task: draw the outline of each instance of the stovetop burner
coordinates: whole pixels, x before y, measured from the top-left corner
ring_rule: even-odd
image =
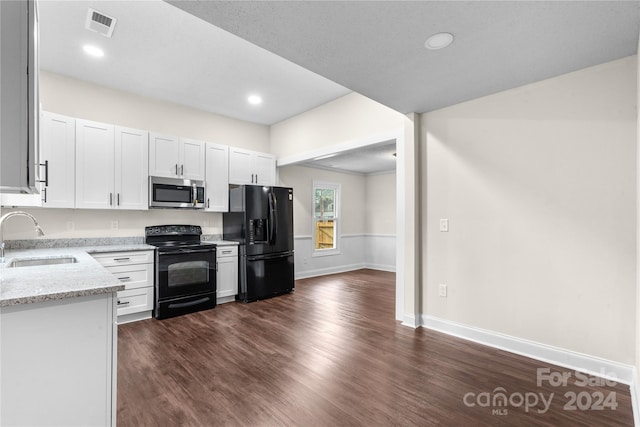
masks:
[[[215,244],[205,242],[201,242],[202,231],[200,226],[188,225],[163,225],[159,226],[153,226],[145,227],[145,243],[167,250],[189,248],[216,248]]]

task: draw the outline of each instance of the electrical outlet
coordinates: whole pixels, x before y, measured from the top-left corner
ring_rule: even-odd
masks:
[[[440,232],[448,232],[449,230],[449,223],[448,219],[440,219]]]
[[[439,292],[439,296],[442,297],[447,297],[447,285],[445,284],[439,284],[439,289],[438,287]]]
[[[119,222],[117,221],[111,221],[111,229],[118,229],[119,227]]]
[[[67,221],[66,224],[67,231],[73,231],[75,229],[75,225],[73,221]]]
[[[303,264],[305,264],[306,266],[307,262],[307,258],[305,258],[307,257],[303,258]]]

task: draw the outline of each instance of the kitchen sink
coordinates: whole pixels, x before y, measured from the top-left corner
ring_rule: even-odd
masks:
[[[76,263],[77,259],[72,256],[59,256],[57,257],[35,258],[17,258],[12,260],[7,266],[9,268],[23,267],[34,266],[40,266],[62,264]]]

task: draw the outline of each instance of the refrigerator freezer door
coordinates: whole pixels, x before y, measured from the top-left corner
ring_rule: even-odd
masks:
[[[270,216],[272,221],[270,229],[272,232],[269,251],[272,253],[278,253],[292,251],[294,250],[293,241],[293,191],[291,188],[277,187],[272,187],[271,205],[275,208]]]
[[[293,290],[294,286],[294,257],[292,253],[276,256],[266,256],[240,257],[240,288],[238,298],[246,302],[253,301],[287,293]]]

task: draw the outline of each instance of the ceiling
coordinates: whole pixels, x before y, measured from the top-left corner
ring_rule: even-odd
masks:
[[[403,113],[425,112],[637,53],[640,20],[640,1],[187,1],[174,0],[120,1],[76,1],[40,0],[42,69],[157,99],[165,100],[255,123],[271,125],[355,91]],[[372,171],[373,160],[350,153],[312,162],[318,167],[345,168],[362,174],[387,169],[388,164]],[[118,19],[112,39],[84,29],[88,6]],[[454,34],[454,44],[442,50],[428,50],[423,47],[428,35],[443,31]],[[103,47],[106,56],[98,60],[86,56],[80,47],[87,42]],[[259,93],[264,101],[259,107],[247,104],[247,95]]]
[[[395,171],[396,167],[396,144],[395,140],[391,140],[378,143],[361,148],[346,151],[316,158],[300,164],[300,165],[322,169],[336,171],[342,171],[359,174],[370,174]]]
[[[178,7],[342,85],[403,113],[422,113],[637,53],[640,19],[640,1],[191,1],[167,0]],[[424,44],[429,35],[444,31],[455,35],[454,44],[443,50],[426,50]]]
[[[68,1],[40,0],[39,5],[40,29],[40,60],[42,69],[148,97],[164,100],[239,119],[266,125],[273,124],[347,94],[350,90],[206,22],[163,1]],[[85,29],[85,23],[89,7],[117,19],[112,38]],[[84,44],[97,45],[105,51],[105,57],[91,58],[81,50]],[[255,93],[262,97],[263,103],[257,106],[248,104],[247,97]]]

